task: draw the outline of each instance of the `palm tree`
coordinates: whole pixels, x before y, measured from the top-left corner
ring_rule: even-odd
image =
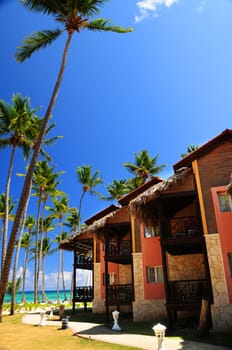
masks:
[[[69,214],[70,210],[69,206],[68,205],[68,200],[67,196],[63,195],[60,200],[58,199],[54,199],[53,202],[54,207],[52,208],[48,208],[50,207],[46,208],[49,209],[51,213],[51,216],[58,219],[59,230],[59,234],[56,238],[58,237],[58,242],[60,243],[62,239],[63,239],[67,236],[64,237],[63,232],[63,220],[65,216]],[[57,279],[57,301],[60,302],[60,297],[59,293],[60,289],[60,270],[62,274],[63,289],[64,293],[64,299],[67,300],[64,279],[64,274],[63,265],[64,267],[63,258],[63,250],[60,249],[59,252],[58,264]]]
[[[181,156],[183,158],[190,154],[191,153],[197,150],[199,147],[198,145],[189,145],[187,148],[187,153],[182,153]]]
[[[5,209],[6,199],[5,201],[6,196],[3,192],[0,196],[0,219],[2,219],[3,225],[2,229],[1,227],[0,238],[0,242],[1,242],[4,236],[3,233],[4,229],[5,213]],[[12,212],[16,204],[16,201],[12,202],[12,199],[11,195],[8,199],[8,220],[13,221],[14,219],[14,214],[12,214]],[[2,248],[1,257],[2,255],[3,257],[5,248],[4,249],[4,244],[2,244]],[[1,259],[1,270],[3,269],[3,259]],[[1,271],[0,272],[0,280],[1,278]]]
[[[74,208],[73,208],[69,215],[66,218],[66,222],[63,224],[68,227],[69,227],[72,232],[76,232],[78,227],[79,227],[80,216],[79,215],[78,209]]]
[[[49,120],[53,111],[64,74],[68,52],[74,33],[79,34],[82,30],[87,29],[93,31],[110,31],[118,33],[124,33],[131,32],[133,28],[123,28],[119,26],[114,26],[108,21],[102,18],[99,18],[92,21],[88,20],[93,16],[100,12],[100,6],[105,4],[107,0],[80,0],[76,1],[62,0],[52,0],[48,1],[38,0],[21,0],[22,4],[31,11],[41,12],[47,15],[52,15],[58,23],[63,24],[63,29],[39,31],[24,39],[24,45],[18,47],[16,54],[16,59],[21,62],[29,58],[35,52],[50,45],[62,32],[66,31],[67,35],[67,39],[62,56],[61,66],[58,75],[41,127],[37,140],[34,146],[34,150],[22,191],[8,245],[6,260],[2,274],[3,277],[0,283],[0,323],[2,320],[2,307],[7,284],[14,247],[21,218],[23,212],[30,193],[30,184],[32,180],[33,172]]]
[[[94,186],[95,187],[103,182],[101,177],[99,175],[100,172],[98,170],[93,173],[95,174],[92,174],[92,165],[82,165],[77,168],[76,171],[78,182],[82,184],[82,192],[79,203],[79,211],[80,219],[81,219],[82,202],[84,197],[87,192],[94,195],[98,195],[99,193],[94,190]],[[79,230],[80,228],[80,221],[79,222]]]
[[[130,189],[128,187],[128,180],[122,179],[118,180],[112,180],[114,181],[110,184],[106,186],[107,191],[109,194],[109,196],[102,196],[101,199],[108,200],[117,200],[129,192],[130,192]]]
[[[32,188],[34,192],[34,195],[38,197],[37,217],[36,224],[36,231],[35,254],[34,277],[34,302],[37,303],[38,299],[38,284],[40,265],[40,259],[42,256],[42,251],[43,243],[40,244],[40,251],[38,247],[39,237],[39,232],[41,232],[41,243],[43,240],[43,225],[44,211],[48,198],[54,196],[58,194],[57,186],[59,185],[60,181],[58,178],[63,172],[54,173],[55,166],[50,167],[45,159],[41,161],[36,163],[33,176],[32,183],[33,183]],[[39,220],[42,216],[42,221]]]
[[[31,108],[30,100],[28,97],[24,98],[21,94],[15,94],[12,98],[12,104],[8,104],[4,101],[0,99],[0,127],[1,133],[0,144],[0,148],[11,147],[11,153],[9,166],[5,190],[5,206],[4,225],[3,232],[2,255],[2,266],[4,263],[6,254],[8,233],[8,216],[9,212],[8,203],[10,190],[10,186],[13,168],[15,152],[17,148],[22,149],[24,159],[27,160],[30,154],[34,141],[34,137],[38,136],[33,131],[35,127],[35,113],[38,109]]]
[[[21,248],[24,248],[23,268],[22,281],[22,295],[21,302],[26,302],[25,297],[25,289],[26,275],[28,260],[29,249],[31,248],[32,236],[33,229],[35,225],[35,220],[33,215],[29,215],[26,220],[25,225],[25,226],[28,230],[28,232],[25,232],[21,240]]]
[[[158,157],[158,155],[151,157],[146,149],[144,149],[138,153],[134,153],[135,163],[125,162],[124,165],[128,170],[130,172],[134,174],[145,182],[150,177],[161,172],[166,165],[157,165]]]

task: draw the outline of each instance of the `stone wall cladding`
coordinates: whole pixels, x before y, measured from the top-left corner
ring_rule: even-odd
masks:
[[[232,329],[231,318],[232,320],[232,306],[229,302],[229,300],[226,282],[224,271],[224,267],[223,263],[221,250],[220,239],[218,234],[210,234],[205,236],[208,258],[212,284],[214,303],[211,307],[212,320],[213,324],[213,329],[216,331],[231,331]]]
[[[133,258],[134,276],[134,289],[135,301],[140,300],[144,300],[144,279],[143,272],[142,257],[142,253],[133,253]]]
[[[146,321],[159,321],[164,320],[167,318],[167,314],[165,306],[165,300],[139,300],[134,302],[133,303],[133,319],[135,322]]]
[[[94,290],[93,309],[93,313],[104,313],[105,311],[105,305],[104,300],[101,299],[101,283],[100,279],[101,273],[101,264],[99,263],[94,263]]]
[[[173,281],[176,280],[185,280],[204,279],[205,277],[205,268],[203,262],[203,255],[201,254],[184,255],[178,256],[173,256],[167,253],[168,269],[169,280]]]
[[[124,265],[120,264],[119,267],[119,284],[131,284],[132,282],[132,276],[131,269],[131,265]]]

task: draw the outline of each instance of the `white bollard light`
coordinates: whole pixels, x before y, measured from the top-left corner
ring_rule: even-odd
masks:
[[[166,326],[163,325],[159,323],[157,324],[152,328],[154,332],[157,339],[157,350],[165,350],[163,342],[165,337]]]
[[[119,311],[116,310],[112,312],[112,315],[114,320],[114,324],[112,328],[112,330],[119,331],[121,331],[121,329],[118,324],[119,313],[120,315]]]
[[[46,312],[45,311],[41,311],[40,314],[40,321],[39,326],[44,326],[45,324],[46,317],[44,316],[46,316]]]

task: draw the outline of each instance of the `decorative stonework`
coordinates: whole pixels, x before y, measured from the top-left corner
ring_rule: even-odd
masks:
[[[143,272],[142,257],[142,253],[133,253],[133,258],[134,276],[134,289],[135,301],[137,302],[143,300],[144,300],[144,279]]]
[[[213,324],[213,329],[216,331],[231,331],[232,329],[231,318],[232,320],[232,306],[229,302],[229,300],[224,270],[219,234],[210,234],[205,236],[210,271],[213,293],[214,303],[211,307],[212,318]]]
[[[171,281],[176,280],[185,280],[204,279],[205,277],[205,267],[203,263],[203,256],[202,254],[198,254],[174,256],[167,254],[167,260],[169,280]]]
[[[101,285],[100,281],[101,271],[101,264],[99,263],[94,263],[94,292],[93,309],[93,313],[104,313],[105,311],[105,304],[103,299],[101,299]]]
[[[133,302],[133,319],[135,322],[146,321],[158,321],[163,320],[167,318],[167,314],[165,306],[165,300],[141,300]]]
[[[131,265],[124,265],[120,264],[119,267],[119,284],[131,284],[132,282],[132,276],[131,269]]]

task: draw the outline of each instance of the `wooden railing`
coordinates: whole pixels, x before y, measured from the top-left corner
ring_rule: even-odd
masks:
[[[75,302],[91,302],[93,299],[93,287],[91,286],[85,286],[83,287],[76,287],[74,295],[74,298]]]
[[[120,305],[131,304],[134,298],[133,287],[133,285],[131,284],[122,284],[118,285],[112,285],[108,286],[108,300],[105,301],[109,304],[107,305]]]
[[[169,297],[167,301],[168,303],[173,304],[191,304],[200,302],[203,299],[201,298],[205,298],[209,297],[209,288],[208,284],[206,280],[188,280],[184,281],[170,281],[168,282],[169,290]]]
[[[130,241],[128,240],[124,240],[122,241],[110,241],[110,243],[108,245],[108,257],[113,258],[113,257],[126,256],[130,256],[131,254],[131,250]]]
[[[169,238],[170,237],[186,237],[200,235],[200,226],[197,217],[185,217],[181,218],[177,218],[170,220],[170,222],[167,229]]]

